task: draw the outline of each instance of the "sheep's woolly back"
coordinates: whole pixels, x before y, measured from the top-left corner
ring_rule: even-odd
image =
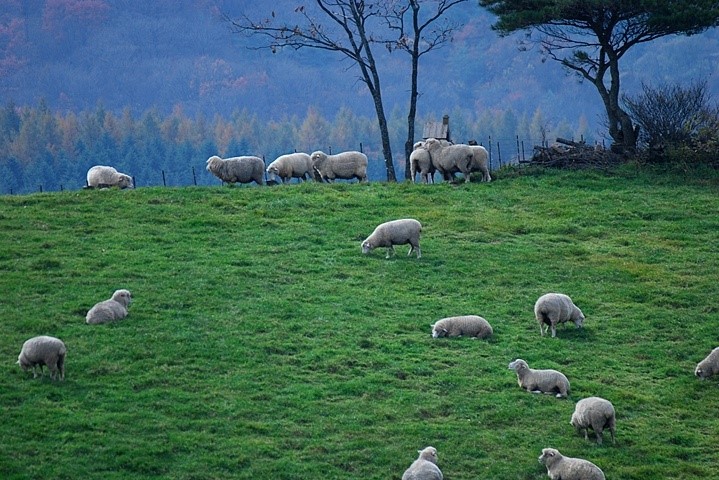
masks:
[[[433,176],[435,169],[432,164],[430,152],[426,148],[423,142],[418,142],[414,144],[414,149],[410,155],[410,169],[412,181],[414,184],[416,180],[416,175],[419,171],[421,179],[424,183],[429,183],[430,179],[433,181]]]
[[[128,175],[118,172],[114,167],[108,166],[98,165],[90,168],[87,173],[87,185],[94,188],[103,187],[112,187],[116,186],[120,188],[132,188],[132,178]]]
[[[433,447],[429,446],[419,452],[419,456],[404,473],[401,480],[443,480],[443,476],[441,471],[437,465],[438,457],[436,449]]]
[[[542,454],[538,457],[538,461],[546,466],[548,476],[553,480],[605,480],[605,475],[599,467],[592,463],[584,459],[568,457],[563,456],[559,451],[553,448],[546,448],[542,450]]]
[[[349,179],[356,178],[360,181],[367,182],[367,169],[368,161],[367,157],[364,153],[356,151],[350,151],[342,152],[333,155],[329,155],[321,151],[315,151],[311,155],[313,169],[317,171],[322,179],[332,182],[336,179]]]
[[[86,323],[91,324],[95,324],[104,323],[125,318],[128,314],[127,308],[130,304],[132,300],[131,294],[128,290],[122,289],[114,292],[110,299],[95,304],[88,312],[86,316]]]
[[[459,316],[443,318],[432,325],[432,338],[446,337],[468,336],[474,338],[487,338],[493,334],[493,329],[487,320],[482,317],[475,315],[468,315],[464,316]]]
[[[394,252],[394,245],[399,245],[410,244],[409,256],[415,250],[418,258],[421,258],[420,239],[422,230],[422,226],[420,222],[414,219],[400,219],[383,223],[377,226],[371,235],[364,240],[361,244],[362,251],[365,255],[376,248],[385,247],[388,249],[386,258],[389,258]]]
[[[544,336],[546,330],[545,325],[551,328],[552,337],[556,337],[556,325],[570,321],[574,322],[577,328],[582,328],[585,317],[581,310],[575,305],[569,296],[559,293],[548,293],[541,296],[536,302],[534,308],[535,317],[539,325],[541,335]]]
[[[285,183],[291,180],[291,178],[308,179],[312,176],[312,163],[310,154],[299,152],[279,156],[269,165],[266,170],[268,174],[268,181],[275,181],[275,176],[279,176]]]
[[[559,371],[550,369],[540,370],[534,370],[529,367],[526,361],[519,358],[508,364],[508,368],[516,372],[519,386],[524,389],[530,392],[535,393],[556,394],[557,398],[567,397],[570,391],[570,384],[566,376]]]
[[[491,176],[489,170],[489,157],[488,152],[483,146],[479,145],[469,145],[473,153],[473,160],[471,168],[471,171],[478,171],[482,173],[482,182],[491,182]]]
[[[25,372],[31,368],[33,372],[33,378],[37,377],[36,367],[39,367],[42,375],[43,372],[43,365],[47,366],[51,373],[51,378],[54,379],[64,380],[65,372],[64,364],[67,351],[65,345],[60,339],[49,336],[37,336],[25,341],[19,354],[17,362]]]
[[[218,156],[211,156],[207,161],[206,169],[222,181],[228,183],[249,183],[253,181],[260,185],[264,184],[264,162],[259,157],[253,156],[242,156],[223,159]]]
[[[445,180],[449,181],[454,173],[459,172],[463,174],[466,183],[470,181],[470,177],[474,155],[472,148],[468,145],[461,144],[455,145],[444,145],[438,140],[434,138],[428,138],[425,143],[425,147],[430,152],[432,164],[443,176]]]
[[[609,429],[612,437],[612,442],[615,443],[616,420],[615,410],[611,402],[600,397],[588,397],[577,402],[574,412],[571,417],[570,424],[580,431],[584,431],[585,440],[588,439],[588,428],[594,430],[598,444],[602,444],[602,433],[605,428]]]
[[[698,377],[703,379],[719,374],[719,347],[716,347],[700,362],[697,365],[695,369],[695,375]]]

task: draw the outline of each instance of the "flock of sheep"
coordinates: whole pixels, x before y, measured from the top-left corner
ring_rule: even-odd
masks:
[[[285,184],[293,178],[307,180],[311,178],[332,182],[337,178],[367,181],[367,157],[360,152],[344,152],[330,156],[318,150],[312,154],[296,153],[280,156],[265,169],[263,161],[258,157],[238,157],[224,160],[216,156],[207,159],[207,169],[223,181],[229,183],[263,183],[263,174],[267,173],[271,182],[279,179]],[[467,181],[473,171],[482,171],[484,181],[490,181],[486,151],[482,146],[451,145],[432,139],[416,144],[411,158],[412,178],[417,171],[426,183],[437,170],[447,182],[453,180],[454,173],[462,173]],[[62,340],[49,336],[36,336],[23,343],[17,362],[24,371],[32,370],[33,378],[44,375],[43,366],[47,366],[52,380],[64,380],[66,348]],[[415,219],[406,218],[380,224],[361,244],[361,250],[365,255],[377,248],[387,248],[387,259],[395,253],[395,245],[410,245],[408,256],[414,253],[421,259],[420,238],[423,226]],[[602,443],[603,430],[609,430],[614,444],[617,418],[611,401],[595,396],[578,400],[569,423],[588,439],[588,430],[593,429],[598,444]],[[548,331],[555,337],[557,324],[572,322],[580,329],[586,317],[567,295],[549,292],[535,302],[534,311],[542,337]],[[570,391],[569,379],[560,371],[532,369],[523,359],[516,359],[507,366],[516,373],[519,386],[532,393],[552,394],[559,398],[567,398]],[[544,448],[539,458],[552,480],[600,480],[605,478],[601,469],[587,460],[563,456],[557,449]],[[431,325],[433,338],[456,337],[487,338],[494,333],[488,321],[476,314],[444,318]],[[116,290],[110,299],[95,304],[86,315],[86,324],[99,324],[123,319],[127,316],[132,297],[129,290]],[[434,447],[429,446],[418,452],[419,456],[403,474],[402,480],[442,480],[443,474],[437,465],[438,455]],[[132,187],[132,178],[110,167],[96,166],[88,170],[88,186],[95,187],[111,186]],[[695,376],[705,378],[719,374],[719,346],[695,367]]]

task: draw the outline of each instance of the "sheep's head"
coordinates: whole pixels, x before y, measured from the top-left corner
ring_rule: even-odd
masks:
[[[214,155],[209,158],[208,159],[206,163],[206,170],[212,172],[216,167],[222,160],[219,156]]]
[[[268,175],[268,182],[274,182],[276,181],[276,177],[279,176],[279,168],[275,165],[272,164],[267,167],[266,171]]]
[[[579,308],[575,306],[575,311],[573,315],[573,321],[577,328],[582,328],[584,323],[585,317],[583,313]]]
[[[441,327],[437,327],[435,323],[431,325],[432,329],[432,338],[437,338],[446,336],[447,332],[448,332],[447,329]]]
[[[509,363],[508,368],[518,372],[521,370],[529,368],[527,362],[521,359],[517,359]]]
[[[553,448],[546,448],[542,450],[542,454],[538,458],[538,462],[548,466],[555,462],[556,460],[561,458],[561,455],[559,451]]]
[[[369,241],[366,240],[361,243],[362,252],[363,254],[367,254],[372,251],[374,247],[373,247]]]
[[[127,188],[133,188],[133,183],[132,179],[133,178],[128,175],[124,174],[119,174],[118,183],[118,187],[122,189]]]
[[[713,372],[711,368],[705,368],[705,366],[701,363],[696,366],[695,371],[695,376],[700,377],[698,378],[704,379],[709,377],[713,375]]]
[[[418,451],[419,455],[419,458],[429,461],[436,464],[438,460],[438,456],[437,451],[434,447],[428,446],[422,450]]]
[[[114,292],[112,299],[113,300],[121,304],[126,307],[131,303],[132,297],[130,291],[123,289]]]
[[[571,417],[570,423],[573,427],[578,428],[579,428],[578,424],[579,422],[576,412],[574,412]]]

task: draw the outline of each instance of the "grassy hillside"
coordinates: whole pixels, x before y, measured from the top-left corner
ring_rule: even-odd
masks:
[[[293,185],[270,188],[150,188],[133,191],[81,191],[0,198],[0,357],[5,368],[0,380],[0,478],[129,478],[398,479],[424,446],[436,446],[445,479],[544,479],[547,471],[536,460],[544,446],[593,461],[612,479],[710,478],[719,470],[719,379],[703,382],[693,377],[693,368],[719,341],[719,252],[719,191],[714,184],[677,184],[674,178],[646,174],[548,173],[505,175],[488,185]],[[24,340],[41,333],[62,337],[68,348],[66,381],[34,380],[14,363]],[[363,257],[359,244],[381,221],[411,216],[423,222],[422,259],[405,257],[405,246],[389,261],[380,250]],[[617,445],[587,442],[568,425],[575,401],[596,394],[614,402],[618,419]],[[557,338],[541,338],[532,312],[534,301],[549,290],[570,294],[586,315],[585,329],[560,326]],[[506,364],[520,356],[533,367],[561,369],[573,384],[569,401],[522,391]],[[429,325],[441,317],[463,314],[483,315],[496,331],[491,340],[431,339]],[[86,310],[119,288],[129,288],[135,297],[127,320],[112,325],[86,326]]]

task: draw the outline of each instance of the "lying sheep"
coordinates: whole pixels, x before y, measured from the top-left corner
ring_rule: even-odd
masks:
[[[86,324],[97,324],[104,323],[125,318],[128,314],[127,308],[132,300],[131,294],[128,290],[122,289],[114,292],[110,299],[95,304],[88,312],[86,316]]]
[[[212,156],[206,161],[206,169],[222,181],[231,184],[238,183],[249,183],[254,182],[259,185],[263,185],[264,165],[263,160],[255,156],[243,156],[223,159],[218,156]]]
[[[432,338],[447,337],[468,336],[474,339],[480,338],[481,339],[489,337],[493,334],[493,329],[486,319],[475,315],[467,315],[465,316],[459,316],[443,318],[432,325]]]
[[[93,188],[99,188],[118,187],[122,189],[127,188],[133,188],[133,181],[131,176],[118,172],[114,167],[108,166],[98,165],[90,168],[87,173],[87,186]]]
[[[418,450],[419,456],[402,475],[402,480],[443,480],[443,474],[436,464],[438,459],[437,450],[433,447],[429,446],[419,451]]]
[[[577,402],[574,412],[569,423],[579,431],[584,431],[584,438],[588,441],[588,429],[591,428],[594,430],[598,444],[602,444],[602,433],[605,428],[609,428],[612,439],[612,443],[615,443],[615,436],[616,420],[614,407],[608,400],[598,397],[588,397]]]
[[[419,171],[421,180],[425,183],[434,183],[434,173],[436,169],[432,163],[430,154],[426,147],[424,142],[418,142],[414,144],[414,148],[410,156],[410,169],[412,182],[415,183],[417,171],[418,173]]]
[[[567,397],[570,390],[570,385],[566,376],[560,372],[551,369],[539,370],[530,369],[526,361],[521,359],[517,359],[508,364],[508,368],[516,372],[519,386],[533,393],[556,394],[557,398]]]
[[[416,251],[417,258],[421,258],[420,239],[420,235],[422,230],[422,226],[420,222],[414,219],[401,219],[383,223],[376,227],[372,234],[361,243],[362,251],[366,255],[375,248],[384,247],[388,247],[386,259],[395,254],[394,245],[410,244],[408,256],[414,251]]]
[[[709,353],[705,359],[698,363],[695,369],[695,375],[700,378],[704,379],[709,377],[713,375],[719,374],[719,347],[716,347]]]
[[[535,317],[539,325],[541,335],[544,336],[546,331],[545,324],[551,329],[552,337],[556,337],[556,325],[570,321],[574,322],[577,328],[582,328],[585,317],[581,310],[574,304],[569,296],[559,293],[548,293],[540,297],[536,302],[534,308]]]
[[[601,469],[594,464],[584,459],[568,457],[563,456],[559,451],[553,448],[544,448],[542,453],[538,458],[539,462],[546,466],[548,476],[553,480],[605,480],[605,476]]]
[[[268,182],[277,182],[277,176],[281,179],[283,183],[287,183],[293,178],[297,178],[301,180],[309,180],[312,176],[313,169],[310,154],[298,152],[279,156],[267,167],[266,171],[268,175]]]
[[[64,380],[65,372],[65,366],[66,348],[64,343],[60,339],[49,336],[38,336],[25,341],[19,354],[17,362],[24,371],[32,368],[33,378],[37,378],[36,367],[40,368],[41,376],[44,375],[43,365],[46,365],[50,371],[51,379],[55,379]]]
[[[491,176],[489,170],[489,155],[487,150],[482,145],[469,145],[473,153],[473,160],[469,171],[478,171],[482,173],[482,182],[491,182]]]
[[[463,144],[455,145],[442,145],[438,139],[430,138],[425,141],[425,148],[430,152],[432,164],[441,173],[446,182],[453,180],[454,173],[459,172],[463,174],[466,183],[470,181],[470,177],[474,160],[474,153],[471,147]]]
[[[343,152],[333,155],[328,155],[321,151],[316,151],[311,154],[312,165],[320,179],[329,182],[334,182],[336,178],[343,179],[349,179],[356,178],[360,181],[368,182],[367,173],[368,160],[366,155],[357,151],[349,151]]]

